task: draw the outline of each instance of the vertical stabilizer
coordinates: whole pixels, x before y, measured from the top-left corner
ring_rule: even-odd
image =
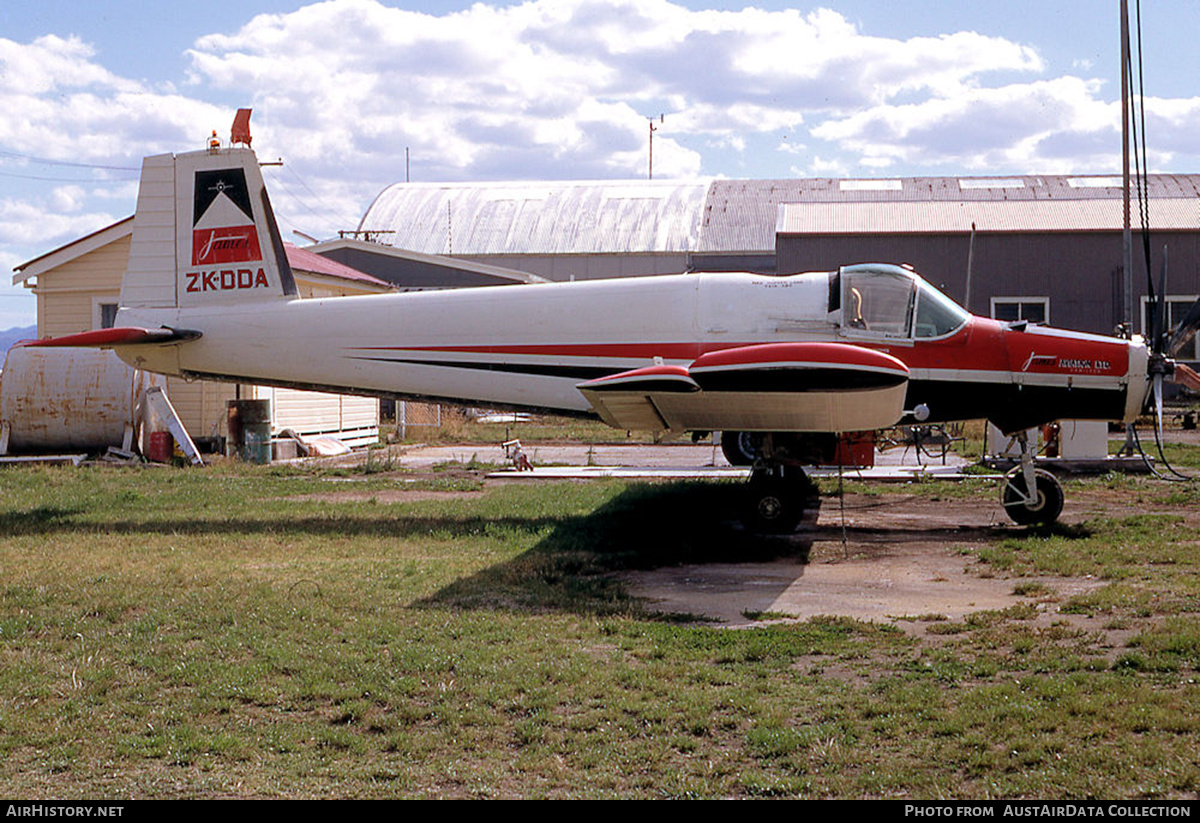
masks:
[[[128,308],[189,308],[293,297],[297,292],[255,154],[247,149],[218,149],[177,155],[159,155],[144,159],[128,267],[123,283],[121,305]]]

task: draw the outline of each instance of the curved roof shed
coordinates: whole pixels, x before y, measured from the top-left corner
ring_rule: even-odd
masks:
[[[709,181],[590,181],[474,183],[467,184],[401,183],[390,186],[379,195],[359,223],[359,234],[371,233],[382,243],[423,253],[474,257],[527,255],[634,254],[686,254],[697,247]]]

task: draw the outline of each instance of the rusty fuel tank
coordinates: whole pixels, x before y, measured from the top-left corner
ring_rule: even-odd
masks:
[[[131,368],[110,351],[78,348],[32,348],[17,346],[9,349],[0,381],[0,424],[8,427],[8,452],[13,453],[33,453],[63,450],[86,451],[102,450],[111,445],[121,445],[127,425],[137,426],[140,399],[150,385],[165,385],[165,378]]]

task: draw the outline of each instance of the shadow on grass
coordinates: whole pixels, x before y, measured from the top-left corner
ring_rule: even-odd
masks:
[[[514,609],[526,611],[568,611],[585,614],[647,614],[641,602],[629,597],[618,573],[685,564],[761,562],[790,557],[805,563],[813,541],[816,510],[811,511],[798,533],[786,536],[759,536],[742,530],[737,517],[745,489],[727,484],[678,483],[632,486],[587,515],[564,518],[531,549],[508,562],[495,565],[455,581],[419,603],[424,606],[481,609]]]
[[[200,518],[148,520],[94,520],[83,517],[84,511],[48,507],[24,512],[0,513],[0,534],[9,536],[44,535],[57,532],[144,535],[286,535],[398,538],[433,536],[438,538],[479,536],[492,532],[510,532],[537,533],[561,523],[562,517],[454,517],[405,516],[393,518],[381,517],[376,518],[337,514],[325,516],[232,516],[218,519]]]
[[[353,513],[320,515],[269,515],[152,519],[90,519],[85,509],[49,506],[0,514],[0,534],[12,536],[68,532],[128,535],[181,534],[359,537],[383,539],[511,539],[522,534],[538,541],[520,555],[452,583],[419,602],[422,606],[533,611],[566,611],[583,614],[644,614],[642,604],[628,596],[620,573],[691,564],[766,562],[788,557],[804,564],[815,539],[840,539],[840,526],[817,527],[814,509],[796,534],[777,537],[752,534],[741,528],[739,517],[746,487],[727,483],[681,482],[631,485],[599,507],[583,515],[479,515],[468,510],[454,515],[365,516]],[[947,539],[964,539],[964,531],[860,525],[847,528],[851,541],[894,546],[912,540],[926,541],[946,530]],[[1085,538],[1091,533],[1086,526],[1054,526],[1048,533],[1069,538]],[[1012,531],[972,530],[971,539],[992,540]]]
[[[407,514],[395,517],[333,512],[327,515],[266,514],[154,518],[106,518],[86,508],[39,507],[23,511],[0,512],[0,533],[6,536],[72,534],[128,535],[133,543],[150,535],[289,536],[407,540],[511,539],[523,535],[532,546],[517,557],[458,580],[422,601],[422,606],[489,609],[508,608],[530,611],[568,611],[585,614],[642,613],[641,605],[627,596],[617,572],[694,563],[767,561],[786,556],[806,561],[817,513],[809,513],[807,529],[786,537],[767,537],[744,532],[738,519],[746,488],[737,484],[685,482],[631,485],[596,509],[583,515],[480,515],[468,509],[456,514]]]
[[[28,510],[0,512],[0,535],[18,535],[43,534],[49,531],[65,530],[76,530],[77,526],[72,518],[82,513],[84,509],[77,507],[67,508],[55,506],[40,506]]]
[[[1041,536],[1054,536],[1069,540],[1090,538],[1097,533],[1093,523],[1088,522],[1069,524],[1056,522],[1048,525],[1031,527],[1028,532]]]
[[[598,509],[581,516],[544,514],[536,516],[471,514],[371,516],[336,511],[318,515],[270,514],[260,511],[249,515],[229,514],[220,517],[104,518],[83,507],[46,506],[0,513],[0,534],[11,536],[61,533],[239,535],[288,535],[399,538],[435,537],[439,539],[486,536],[490,534],[540,534],[551,531],[534,550],[545,552],[587,552],[603,558],[605,569],[647,568],[678,563],[760,558],[800,552],[794,539],[756,537],[742,531],[737,523],[744,488],[738,485],[686,482],[630,486]],[[806,519],[811,525],[816,519],[815,509]]]

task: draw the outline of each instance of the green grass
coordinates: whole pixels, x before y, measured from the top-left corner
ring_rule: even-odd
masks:
[[[450,499],[379,502],[404,479],[374,471],[348,475],[291,469],[28,469],[0,470],[0,794],[21,797],[1037,797],[1193,797],[1200,788],[1200,650],[1194,536],[1175,514],[1114,517],[1044,534],[1007,529],[970,542],[997,574],[1100,576],[1103,588],[1059,603],[1070,613],[1096,612],[1134,630],[1122,649],[1072,625],[1039,623],[1033,604],[952,621],[926,616],[923,641],[890,626],[833,618],[765,624],[734,631],[655,614],[625,591],[624,572],[691,562],[769,560],[791,550],[779,541],[757,541],[726,527],[736,489],[720,484],[629,485],[618,483],[515,485]],[[350,488],[380,495],[330,501],[328,494]],[[1031,585],[1023,595],[1044,600],[1052,593]]]

